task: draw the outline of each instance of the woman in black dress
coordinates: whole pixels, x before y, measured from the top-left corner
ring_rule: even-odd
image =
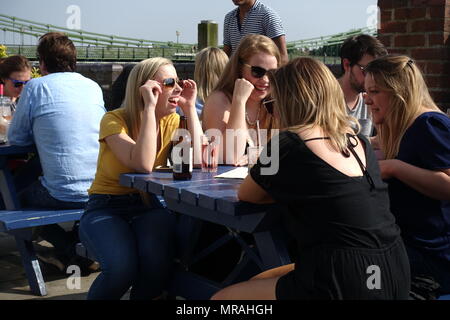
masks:
[[[282,219],[286,229],[296,241],[296,263],[267,271],[247,281],[227,287],[214,295],[212,299],[407,299],[410,286],[409,263],[400,235],[400,231],[390,210],[386,185],[382,182],[376,158],[367,139],[362,135],[355,135],[350,123],[358,121],[346,115],[343,93],[337,81],[324,63],[308,58],[298,58],[276,71],[270,73],[271,92],[275,100],[275,116],[279,118],[283,129],[278,138],[279,145],[270,141],[265,150],[270,155],[273,148],[279,148],[278,166],[278,172],[269,175],[263,170],[274,164],[262,164],[259,160],[240,187],[238,194],[240,200],[255,203],[265,203],[276,202],[285,208]]]

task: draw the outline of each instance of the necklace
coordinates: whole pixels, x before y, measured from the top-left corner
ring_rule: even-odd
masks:
[[[245,111],[245,115],[246,121],[249,126],[253,126],[257,124],[256,123],[259,119],[260,109],[261,111],[261,105],[259,105],[259,106],[255,120],[254,122],[250,121],[247,111]]]

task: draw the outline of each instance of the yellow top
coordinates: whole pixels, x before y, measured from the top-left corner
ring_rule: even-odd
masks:
[[[99,136],[100,147],[95,178],[88,192],[90,194],[106,194],[119,195],[131,193],[137,193],[138,191],[132,188],[121,186],[119,183],[119,176],[123,173],[129,173],[134,171],[126,166],[119,161],[105,141],[106,137],[116,134],[124,133],[129,135],[128,128],[124,119],[125,114],[123,109],[118,109],[106,113],[101,120],[100,129],[100,138]],[[171,139],[175,131],[179,125],[179,114],[173,113],[161,119],[159,123],[159,127],[161,140],[161,147],[157,154],[154,166],[166,166],[169,152]]]

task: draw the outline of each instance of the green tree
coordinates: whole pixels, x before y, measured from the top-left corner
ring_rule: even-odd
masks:
[[[3,45],[0,45],[0,58],[3,58],[8,56],[7,53],[7,47]]]

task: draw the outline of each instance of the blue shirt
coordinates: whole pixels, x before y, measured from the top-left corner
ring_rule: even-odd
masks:
[[[256,0],[253,6],[246,15],[242,23],[240,23],[239,12],[239,7],[231,11],[225,16],[224,23],[223,43],[231,48],[232,52],[236,50],[242,37],[248,34],[257,34],[264,35],[272,39],[286,34],[285,33],[280,17],[273,9],[263,4],[258,0]]]
[[[414,247],[442,260],[447,260],[450,264],[450,201],[443,201],[432,199],[410,187],[397,179],[393,178],[387,181],[389,185],[389,193],[391,204],[391,211],[395,216],[406,244]],[[402,138],[397,159],[418,167],[429,170],[438,170],[450,168],[450,120],[448,116],[442,113],[434,112],[428,112],[419,116],[407,130]]]
[[[41,183],[49,192],[51,196],[61,201],[78,202],[85,202],[88,198],[87,190],[90,186],[94,178],[99,147],[99,129],[101,118],[105,112],[102,91],[97,83],[77,73],[69,72],[65,73],[53,73],[43,77],[31,80],[24,88],[8,132],[9,143],[16,145],[28,145],[35,144],[38,151],[43,172]]]

